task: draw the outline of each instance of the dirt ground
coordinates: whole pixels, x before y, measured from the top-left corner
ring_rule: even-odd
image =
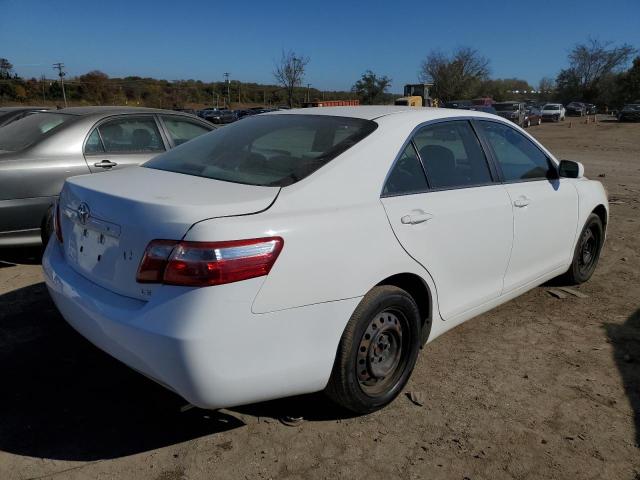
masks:
[[[598,124],[582,124],[577,120],[534,127],[529,130],[559,157],[583,161],[588,175],[605,183],[612,202],[608,239],[595,277],[578,289],[589,297],[553,298],[542,286],[445,334],[425,348],[405,392],[422,392],[426,404],[415,406],[404,393],[385,410],[357,418],[332,406],[319,394],[214,412],[195,409],[181,412],[184,401],[99,351],[68,327],[55,309],[43,285],[37,252],[0,252],[0,479],[134,478],[164,480],[228,478],[267,479],[347,478],[502,479],[640,479],[640,124],[619,124],[603,116]],[[299,426],[286,426],[277,419],[287,415],[306,418]]]

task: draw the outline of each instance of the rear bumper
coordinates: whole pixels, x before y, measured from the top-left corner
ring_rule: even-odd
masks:
[[[129,366],[179,394],[192,404],[204,408],[220,408],[322,390],[328,382],[340,336],[360,298],[330,302],[263,314],[251,314],[251,304],[262,284],[261,278],[220,286],[196,289],[166,286],[155,291],[152,299],[146,302],[116,294],[87,280],[68,265],[57,242],[53,238],[48,245],[43,260],[46,284],[56,305],[69,324],[98,347]]]

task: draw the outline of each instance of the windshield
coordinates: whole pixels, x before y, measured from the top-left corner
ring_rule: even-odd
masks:
[[[578,108],[582,108],[582,104],[575,102],[571,102],[571,103],[567,105],[567,107]]]
[[[204,135],[159,156],[144,164],[145,167],[238,183],[265,186],[287,186],[306,177],[357,143],[376,129],[378,125],[373,121],[354,118],[318,115],[292,114],[254,116]]]
[[[36,113],[11,123],[1,128],[0,129],[0,150],[13,152],[22,150],[36,143],[50,132],[59,127],[64,123],[71,121],[77,117],[69,115],[56,113]]]
[[[498,111],[513,111],[518,110],[518,104],[506,103],[497,103],[492,106]]]
[[[545,105],[543,108],[543,110],[559,110],[559,106],[557,105]]]

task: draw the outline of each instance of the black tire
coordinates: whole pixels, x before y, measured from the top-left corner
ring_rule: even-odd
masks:
[[[529,128],[531,126],[531,122],[530,119],[527,119],[524,126],[525,128]]]
[[[41,224],[41,240],[44,247],[46,247],[50,237],[54,233],[53,206],[50,206]]]
[[[561,278],[564,281],[571,284],[580,284],[586,282],[592,275],[597,265],[601,251],[604,239],[604,228],[601,220],[596,214],[592,213],[588,218],[581,232],[576,245],[572,262],[570,268]]]
[[[406,384],[415,365],[420,348],[420,316],[418,308],[414,300],[406,291],[394,286],[379,286],[372,289],[362,300],[352,315],[342,335],[330,379],[325,392],[334,402],[349,410],[361,414],[369,413],[384,407],[396,398]]]

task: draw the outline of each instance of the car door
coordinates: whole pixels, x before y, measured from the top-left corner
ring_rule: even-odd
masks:
[[[216,129],[212,124],[206,124],[195,119],[189,119],[188,117],[173,115],[160,115],[161,122],[165,130],[171,148],[178,146],[196,137]]]
[[[85,159],[92,173],[138,165],[165,151],[166,147],[154,115],[137,114],[109,118],[99,123],[94,127],[85,141],[84,150]]]
[[[503,185],[495,182],[495,174],[470,123],[464,119],[427,125],[418,130],[406,146],[390,171],[384,187],[381,200],[394,233],[408,254],[428,270],[436,285],[440,313],[443,319],[450,319],[501,295],[512,242],[513,216],[509,197]]]
[[[485,120],[476,122],[490,149],[513,206],[514,224],[514,237],[511,258],[505,278],[504,292],[509,291],[532,282],[549,273],[567,264],[571,259],[578,218],[578,199],[577,192],[569,179],[561,179],[557,173],[557,167],[536,144],[520,132],[509,125]]]

